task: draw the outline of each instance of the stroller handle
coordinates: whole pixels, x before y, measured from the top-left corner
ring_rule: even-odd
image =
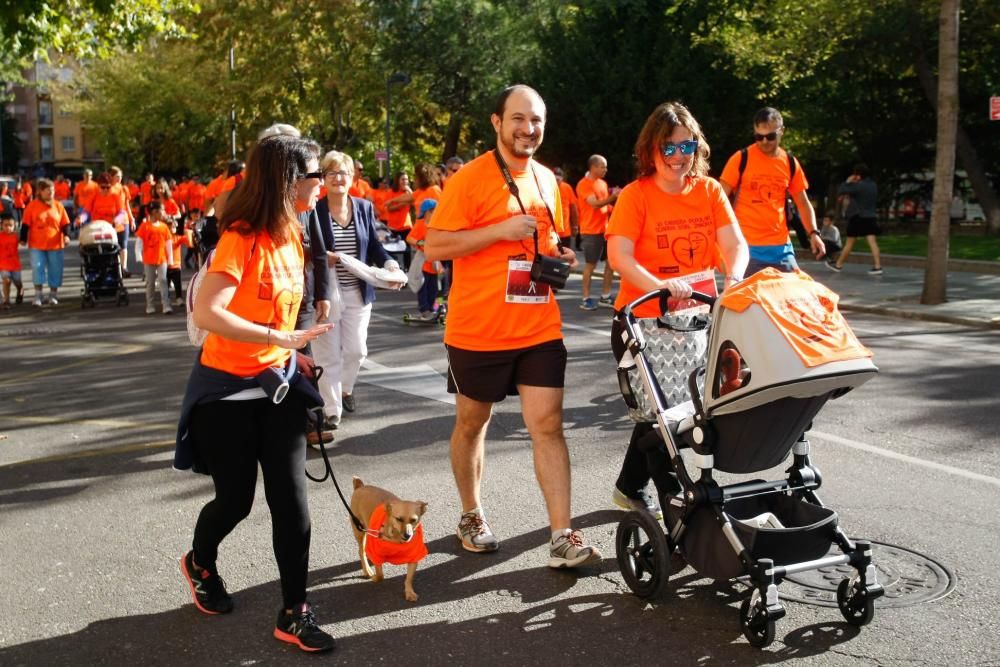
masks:
[[[622,311],[623,319],[627,321],[635,319],[631,312],[637,307],[655,298],[660,299],[660,312],[663,313],[667,311],[667,301],[672,295],[668,287],[663,289],[650,291],[627,305]],[[690,298],[708,305],[713,307],[717,298],[704,293],[693,291]]]

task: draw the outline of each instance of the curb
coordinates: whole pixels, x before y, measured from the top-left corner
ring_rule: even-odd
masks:
[[[855,304],[841,302],[837,305],[840,311],[855,312],[880,315],[912,320],[944,323],[989,330],[1000,330],[1000,318],[992,320],[984,320],[940,313],[895,309],[890,307]]]
[[[992,275],[1000,275],[1000,262],[954,259],[948,258],[947,272],[965,272]],[[880,257],[883,266],[908,268],[926,270],[926,257],[921,257],[901,255],[891,255],[882,253]],[[872,255],[868,253],[855,251],[847,258],[846,263],[851,264],[871,264]],[[804,261],[816,261],[810,252],[797,247],[796,252],[796,258],[801,265]]]

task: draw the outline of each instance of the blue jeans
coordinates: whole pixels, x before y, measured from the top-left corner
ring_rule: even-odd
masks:
[[[46,282],[51,289],[56,289],[62,286],[64,263],[64,250],[40,250],[32,248],[30,254],[33,276],[33,284],[41,285]]]
[[[423,272],[424,283],[417,294],[419,311],[422,313],[435,310],[435,303],[438,292],[438,278],[437,274]]]

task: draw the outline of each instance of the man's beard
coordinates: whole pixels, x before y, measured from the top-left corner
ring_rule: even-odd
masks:
[[[526,148],[517,148],[517,138],[512,137],[508,140],[501,132],[500,137],[500,141],[511,154],[519,158],[531,158],[541,144],[541,140],[536,141]]]

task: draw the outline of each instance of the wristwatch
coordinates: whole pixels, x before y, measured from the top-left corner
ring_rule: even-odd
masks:
[[[821,235],[819,231],[815,229],[814,229],[809,232],[809,235],[816,235],[821,237]]]

